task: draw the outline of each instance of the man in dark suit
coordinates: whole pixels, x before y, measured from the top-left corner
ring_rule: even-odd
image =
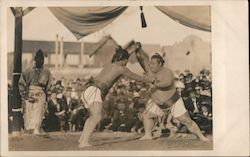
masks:
[[[189,96],[185,101],[185,106],[186,108],[189,112],[192,118],[192,115],[193,117],[195,113],[197,113],[201,112],[201,110],[202,102],[206,101],[207,102],[211,102],[208,104],[211,104],[212,100],[211,101],[211,97],[204,95],[201,94],[201,88],[200,86],[196,86],[195,89],[191,88],[187,89],[188,94],[189,92]],[[208,105],[209,109],[211,108],[211,105]]]
[[[59,109],[56,114],[59,117],[60,121],[60,126],[62,132],[62,130],[67,131],[68,129],[68,122],[69,118],[68,111],[69,107],[68,107],[66,98],[62,93],[62,91],[58,91],[57,96],[57,101],[59,105]]]
[[[185,101],[185,106],[189,113],[192,119],[194,117],[195,113],[201,112],[200,111],[200,106],[196,96],[195,90],[194,92],[193,88],[189,87],[191,88],[187,89],[188,94],[189,92],[189,96]]]
[[[119,131],[130,132],[131,130],[131,129],[135,123],[136,116],[134,115],[132,110],[127,107],[125,103],[126,103],[126,100],[120,99],[117,103],[117,108],[114,113],[112,126],[112,130],[115,131]]]
[[[209,110],[211,110],[212,101],[212,97],[205,95],[201,94],[202,90],[202,87],[200,86],[196,86],[195,89],[196,97],[198,104],[200,104],[205,101],[209,103],[207,103],[208,105]]]
[[[45,120],[46,127],[45,130],[49,132],[54,131],[60,131],[60,120],[58,116],[56,114],[59,110],[60,112],[60,105],[59,105],[57,100],[56,97],[56,93],[57,92],[53,91],[51,92],[51,96],[48,102],[48,113]]]
[[[189,89],[189,97],[190,98],[186,99],[185,104],[186,109],[188,110],[191,117],[198,125],[201,129],[207,133],[211,133],[212,131],[212,101],[211,97],[205,95],[201,95],[201,88],[202,87],[198,86],[194,88],[196,89],[195,90],[191,89]]]

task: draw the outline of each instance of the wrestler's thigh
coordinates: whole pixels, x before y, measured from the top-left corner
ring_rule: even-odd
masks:
[[[186,112],[180,116],[176,117],[178,121],[179,120],[182,124],[187,125],[191,125],[192,124],[192,120],[189,115],[188,112]]]
[[[91,104],[89,108],[90,114],[95,115],[100,115],[101,117],[102,111],[102,103],[100,102],[93,102],[92,106]]]

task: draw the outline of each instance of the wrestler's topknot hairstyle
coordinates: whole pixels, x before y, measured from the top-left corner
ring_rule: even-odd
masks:
[[[43,51],[40,49],[35,53],[35,55],[34,60],[43,59],[44,59],[45,56]]]
[[[114,53],[112,60],[112,64],[114,62],[116,62],[128,59],[129,58],[129,54],[126,50],[121,48],[121,46],[118,46],[115,51],[115,55]]]
[[[165,62],[165,61],[163,57],[158,53],[156,53],[150,58],[153,59],[154,58],[158,60],[158,62],[162,64],[163,66]]]

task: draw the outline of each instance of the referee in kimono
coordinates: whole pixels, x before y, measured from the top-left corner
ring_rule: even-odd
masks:
[[[34,64],[30,67],[29,67],[23,72],[19,82],[20,95],[21,94],[25,103],[24,116],[24,124],[25,130],[29,132],[30,133],[36,134],[40,134],[41,132],[41,126],[46,109],[47,99],[46,95],[48,91],[51,86],[51,82],[52,78],[50,70],[46,68],[44,68],[44,58],[45,56],[43,51],[39,49],[36,53],[34,59]]]

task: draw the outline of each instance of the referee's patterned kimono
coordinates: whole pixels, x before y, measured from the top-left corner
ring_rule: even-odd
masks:
[[[23,101],[25,101],[24,120],[24,125],[26,130],[40,130],[40,129],[46,109],[46,93],[49,89],[51,86],[51,81],[52,76],[49,70],[50,69],[43,68],[43,67],[39,69],[34,67],[29,68],[23,72],[19,82],[19,86],[21,95],[24,96],[24,95],[29,98]]]

